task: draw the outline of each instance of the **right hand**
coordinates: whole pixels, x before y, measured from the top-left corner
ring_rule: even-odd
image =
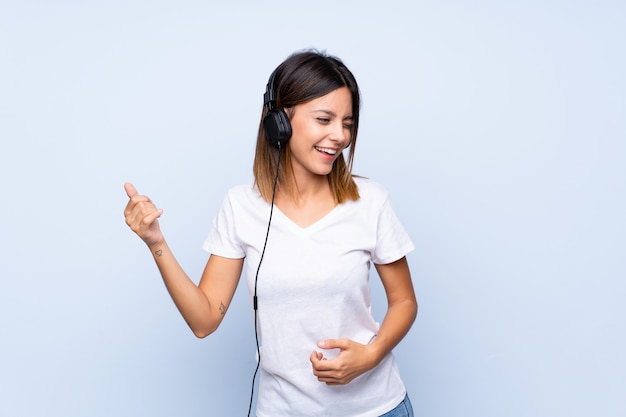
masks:
[[[125,183],[124,188],[129,198],[129,201],[124,211],[125,220],[128,226],[150,247],[165,242],[159,226],[158,219],[162,214],[163,210],[157,208],[147,196],[138,195],[137,191],[133,185],[129,183]]]

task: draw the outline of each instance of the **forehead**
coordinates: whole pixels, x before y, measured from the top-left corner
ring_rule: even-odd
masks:
[[[347,87],[341,87],[330,92],[323,96],[314,99],[300,105],[304,109],[310,111],[330,111],[339,115],[344,116],[352,114],[352,95]]]

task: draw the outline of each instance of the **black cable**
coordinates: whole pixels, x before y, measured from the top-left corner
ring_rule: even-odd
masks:
[[[252,382],[250,402],[249,404],[248,417],[250,417],[254,393],[254,384],[259,368],[261,359],[258,334],[257,325],[257,312],[258,308],[257,289],[257,284],[259,272],[267,244],[269,234],[273,211],[277,185],[279,174],[281,147],[280,141],[278,144],[278,156],[275,179],[274,183],[269,217],[265,240],[256,273],[255,277],[254,286],[253,304],[254,312],[254,325],[257,356],[257,363]]]

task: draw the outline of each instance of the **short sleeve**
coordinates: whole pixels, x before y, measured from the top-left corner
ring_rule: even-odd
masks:
[[[387,197],[381,207],[378,219],[376,235],[376,247],[372,255],[372,261],[377,264],[386,264],[391,263],[400,259],[414,249],[414,245],[406,231],[397,216],[388,197]]]
[[[224,257],[237,259],[245,257],[245,252],[238,238],[236,230],[236,223],[231,199],[228,194],[224,199],[220,208],[213,220],[211,228],[207,237],[202,245],[202,249],[212,254]]]

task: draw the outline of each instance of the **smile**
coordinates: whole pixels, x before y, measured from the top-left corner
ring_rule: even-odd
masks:
[[[338,152],[337,151],[336,149],[326,148],[315,146],[315,149],[321,152],[322,152],[326,153],[330,155],[334,155]]]

